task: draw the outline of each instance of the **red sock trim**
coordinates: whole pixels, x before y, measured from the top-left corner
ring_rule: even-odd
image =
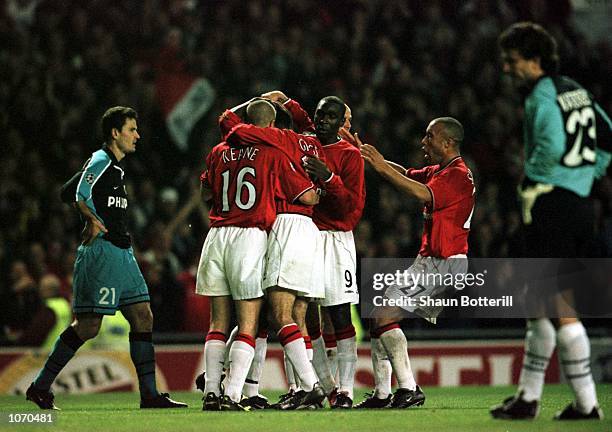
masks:
[[[346,328],[339,330],[335,332],[336,340],[340,340],[347,339],[353,337],[355,337],[356,334],[354,326],[351,323],[351,325],[346,327]]]
[[[325,347],[328,348],[333,348],[337,347],[336,336],[337,335],[333,334],[323,333],[323,337],[325,342]]]
[[[304,338],[306,349],[313,349],[312,341],[310,336],[304,336]]]
[[[386,332],[397,328],[398,329],[400,328],[399,323],[395,322],[397,323],[393,323],[383,326],[379,327],[371,331],[371,335],[376,338],[380,338],[381,335]]]
[[[301,339],[302,337],[300,330],[296,324],[290,324],[283,327],[278,333],[278,337],[280,342],[282,346],[284,346],[298,339]]]
[[[209,331],[206,337],[206,343],[210,340],[217,340],[221,341],[225,343],[227,340],[227,336],[223,333],[219,331]]]
[[[247,334],[241,333],[239,333],[236,337],[234,341],[236,342],[241,341],[255,348],[256,343],[255,339],[251,336]]]

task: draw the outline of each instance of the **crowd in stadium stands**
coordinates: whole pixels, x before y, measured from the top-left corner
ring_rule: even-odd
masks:
[[[0,16],[0,128],[3,132],[0,177],[0,288],[4,341],[17,339],[43,302],[37,293],[41,280],[50,273],[59,277],[58,295],[70,297],[72,267],[82,225],[76,212],[59,201],[59,188],[102,143],[96,122],[110,105],[128,105],[138,110],[140,136],[137,155],[127,159],[132,233],[136,251],[151,292],[156,331],[203,331],[207,324],[195,311],[205,309],[205,299],[194,296],[195,269],[208,226],[206,206],[198,200],[198,179],[207,153],[220,139],[216,119],[223,109],[268,90],[281,89],[313,113],[316,101],[326,95],[339,95],[352,107],[353,129],[390,159],[409,166],[422,166],[420,140],[429,119],[448,114],[461,120],[467,133],[463,152],[474,171],[478,192],[470,239],[471,257],[517,257],[520,244],[520,221],[514,193],[521,171],[522,143],[519,106],[500,70],[496,40],[501,29],[520,18],[543,22],[560,43],[562,70],[589,88],[607,111],[612,113],[612,93],[608,83],[612,50],[608,43],[592,46],[571,26],[569,2],[550,1],[456,0],[317,1],[211,0],[99,0],[86,2],[59,0],[5,0]],[[371,173],[366,173],[368,199],[364,216],[356,232],[357,254],[362,257],[410,257],[416,254],[420,240],[422,210],[415,200],[403,201]],[[156,93],[156,78],[162,69],[180,67],[208,80],[217,93],[214,104],[192,132],[188,150],[180,151],[169,137]],[[604,181],[597,188],[598,253],[612,255],[611,183]]]

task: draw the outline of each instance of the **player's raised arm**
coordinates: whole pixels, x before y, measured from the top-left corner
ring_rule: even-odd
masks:
[[[265,128],[247,124],[239,124],[231,128],[225,139],[230,145],[247,146],[257,144],[263,144],[283,149],[287,140],[286,134],[292,132],[276,129],[272,127],[267,127]]]
[[[218,121],[222,136],[225,138],[232,128],[238,124],[243,123],[243,119],[247,118],[247,108],[250,103],[256,100],[260,100],[262,98],[256,97],[248,100],[242,103],[224,111],[219,118]]]
[[[289,99],[282,91],[276,90],[272,90],[274,91],[267,92],[262,94],[261,97],[265,99],[283,104],[287,102]]]
[[[430,190],[427,186],[423,184],[408,178],[400,172],[393,166],[385,160],[381,153],[373,146],[369,144],[364,144],[360,147],[362,156],[375,170],[379,174],[401,191],[418,199],[426,203],[432,203],[432,195]],[[402,168],[404,173],[406,171]]]
[[[341,138],[355,146],[355,147],[360,148],[360,146],[364,144],[363,143],[357,133],[352,134],[349,129],[343,126],[339,129],[338,134]]]
[[[314,132],[314,125],[308,114],[297,101],[286,96],[282,91],[275,90],[260,95],[264,98],[281,104],[286,108],[291,115],[297,132],[301,133],[304,132]]]
[[[339,131],[339,136],[352,144],[359,149],[364,144],[356,131],[353,135],[350,131],[350,122],[349,117],[345,117],[345,125]],[[398,172],[402,174],[406,173],[406,168],[401,165],[391,161],[385,160],[385,162]],[[349,109],[347,105],[347,111]]]

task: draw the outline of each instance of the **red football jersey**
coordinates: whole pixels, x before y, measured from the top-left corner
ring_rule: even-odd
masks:
[[[212,189],[213,203],[210,212],[211,227],[225,226],[254,227],[264,230],[270,229],[276,217],[276,200],[284,200],[292,202],[308,190],[314,187],[312,181],[302,172],[296,171],[290,161],[283,153],[272,147],[261,145],[253,145],[245,147],[233,147],[224,142],[214,147],[206,159],[208,169],[200,176],[204,186]]]
[[[366,195],[364,173],[364,163],[359,150],[344,139],[336,143],[322,146],[326,159],[326,164],[333,174],[330,180],[323,183],[326,193],[314,209],[314,221],[320,230],[352,231],[360,220],[364,208]]]
[[[222,132],[226,137],[226,141],[233,145],[246,145],[263,144],[277,148],[287,155],[297,171],[306,174],[302,167],[303,156],[313,156],[325,160],[320,142],[314,135],[299,134],[291,130],[272,128],[264,128],[253,125],[241,123],[241,119],[231,111],[227,111],[221,116],[220,123]],[[312,217],[313,207],[279,200],[277,204],[277,213],[298,213]]]
[[[438,165],[428,166],[422,169],[407,169],[405,175],[410,178],[424,184],[430,189],[433,199],[432,203],[423,208],[424,224],[421,247],[418,255],[445,258],[460,254],[468,254],[468,235],[475,202],[474,198],[475,188],[472,174],[459,155],[442,168]]]

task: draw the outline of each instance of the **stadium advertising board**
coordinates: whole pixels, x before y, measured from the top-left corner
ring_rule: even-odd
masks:
[[[520,371],[523,352],[523,341],[462,341],[458,342],[423,342],[410,344],[410,356],[415,377],[422,386],[505,385],[517,383]],[[58,393],[87,393],[121,391],[137,391],[138,387],[135,371],[130,361],[128,352],[116,352],[92,350],[78,353],[74,360],[63,370],[51,389]],[[205,368],[201,345],[182,346],[159,346],[156,351],[158,388],[162,391],[182,391],[195,390],[194,377]],[[23,394],[46,358],[46,354],[34,351],[7,349],[0,352],[0,394]],[[279,346],[270,344],[261,382],[263,389],[278,390],[287,388],[283,366],[283,353]],[[369,349],[358,349],[358,358],[355,387],[373,387],[373,378]],[[558,362],[555,355],[546,374],[546,383],[556,383],[560,381]],[[595,360],[598,352],[602,353],[606,345],[594,343],[593,351]],[[596,378],[602,374],[595,373]]]

